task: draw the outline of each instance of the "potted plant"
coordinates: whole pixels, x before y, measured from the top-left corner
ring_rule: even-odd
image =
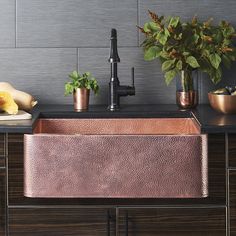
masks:
[[[74,71],[70,74],[69,75],[70,81],[65,83],[65,95],[73,94],[74,102],[74,109],[77,111],[86,110],[88,109],[90,90],[91,90],[96,94],[98,93],[99,89],[99,87],[96,79],[92,77],[90,72],[86,72],[82,74],[81,75],[78,71]]]
[[[180,17],[169,17],[159,16],[149,10],[151,21],[144,24],[144,27],[138,27],[145,36],[146,38],[142,44],[144,51],[144,59],[148,61],[158,58],[160,59],[162,66],[162,70],[165,74],[165,79],[167,86],[177,76],[177,83],[176,100],[178,105],[182,108],[192,108],[197,105],[198,95],[197,90],[194,86],[195,79],[193,73],[199,70],[208,74],[211,80],[216,84],[221,80],[222,73],[221,66],[222,62],[228,69],[231,65],[231,61],[235,61],[236,51],[233,43],[233,39],[235,36],[235,30],[228,22],[222,21],[218,26],[212,25],[212,19],[210,19],[205,22],[199,22],[195,16],[190,22],[181,23]]]

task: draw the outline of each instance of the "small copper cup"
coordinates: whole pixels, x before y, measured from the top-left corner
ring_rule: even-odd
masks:
[[[89,100],[90,90],[85,88],[78,88],[74,91],[73,95],[74,101],[74,110],[77,111],[84,111],[88,110]]]
[[[198,104],[198,92],[193,90],[192,90],[185,92],[181,91],[177,91],[176,94],[176,102],[179,107],[183,109],[190,109],[195,108]]]

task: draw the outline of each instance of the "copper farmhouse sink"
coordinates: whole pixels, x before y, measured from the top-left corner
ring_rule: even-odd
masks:
[[[176,118],[130,119],[40,119],[32,134],[26,134],[24,140],[24,196],[38,198],[197,198],[208,197],[207,136],[200,134],[199,127],[192,118]]]

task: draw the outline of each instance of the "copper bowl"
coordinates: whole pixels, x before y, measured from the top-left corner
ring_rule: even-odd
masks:
[[[211,92],[209,92],[208,95],[209,101],[212,108],[219,112],[226,114],[236,114],[236,96],[234,95],[227,95],[215,94]]]

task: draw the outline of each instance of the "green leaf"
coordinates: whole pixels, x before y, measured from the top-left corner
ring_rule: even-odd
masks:
[[[222,61],[225,67],[229,69],[230,69],[231,65],[231,61],[229,57],[228,56],[223,54],[222,57]]]
[[[85,72],[85,76],[88,78],[91,77],[91,73],[89,72]]]
[[[151,31],[149,27],[149,23],[145,23],[143,28],[146,33],[147,33]]]
[[[190,55],[190,53],[188,52],[183,52],[183,55],[186,56]]]
[[[160,53],[160,57],[164,58],[165,59],[169,59],[170,58],[169,53],[168,53],[165,51],[161,51]]]
[[[148,27],[149,27],[150,30],[156,32],[158,29],[158,27],[156,23],[152,22],[150,22]]]
[[[168,37],[165,33],[166,32],[160,31],[157,35],[157,37],[156,37],[159,42],[163,45],[165,45],[167,41]]]
[[[222,74],[222,72],[220,68],[216,69],[218,70],[215,70],[214,76],[212,78],[213,83],[217,84],[218,83],[220,82]]]
[[[73,93],[74,89],[73,85],[69,82],[67,83],[65,83],[65,95],[68,95]]]
[[[199,35],[195,34],[193,36],[193,40],[195,44],[197,44],[199,39]]]
[[[79,75],[77,71],[73,71],[70,75],[69,73],[69,77],[72,79],[76,79],[80,76]]]
[[[170,20],[169,24],[169,28],[171,25],[171,27],[176,28],[179,22],[179,19],[181,18],[177,17],[172,17]]]
[[[205,49],[203,49],[202,52],[203,55],[207,57],[209,57],[210,53],[209,50]]]
[[[179,60],[176,65],[176,67],[178,70],[182,70],[182,62],[183,61]]]
[[[162,65],[162,71],[168,71],[170,68],[171,70],[171,68],[173,65],[175,61],[176,60],[169,60],[165,61]]]
[[[223,30],[223,35],[226,37],[228,37],[232,35],[235,31],[235,29],[231,26],[229,26]]]
[[[174,70],[175,69],[171,70],[165,73],[165,81],[168,86],[172,80],[173,80],[176,75],[176,71]]]
[[[188,58],[187,56],[186,63],[188,64],[193,68],[197,68],[201,66],[199,64],[195,57],[191,56],[189,56]]]
[[[209,59],[212,65],[215,69],[218,69],[221,62],[221,57],[216,53],[212,54],[210,54],[209,57]]]
[[[160,56],[161,49],[160,48],[156,46],[151,46],[153,47],[149,47],[146,51],[145,49],[144,58],[147,62],[148,61],[154,60],[156,58]]]
[[[213,37],[216,42],[219,43],[223,40],[223,36],[221,31],[219,31],[213,36],[215,37]]]
[[[164,31],[167,38],[170,36],[170,33],[166,27]]]
[[[147,22],[149,23],[145,23],[143,28],[144,30],[144,31],[148,33],[149,32],[157,32],[158,30],[158,25],[154,22]]]

